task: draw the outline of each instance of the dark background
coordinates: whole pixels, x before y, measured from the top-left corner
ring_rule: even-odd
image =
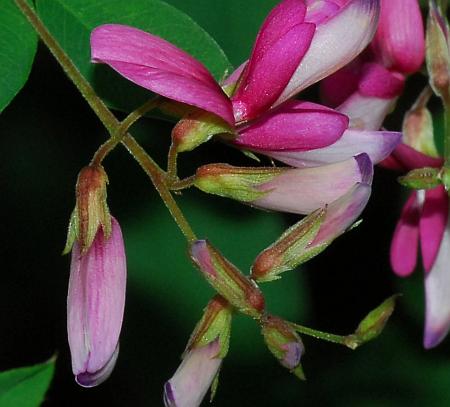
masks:
[[[74,206],[74,186],[79,169],[88,163],[93,153],[107,135],[101,124],[44,48],[40,46],[29,82],[0,117],[0,225],[0,255],[3,278],[0,295],[2,333],[0,337],[0,370],[41,362],[58,352],[56,373],[44,406],[68,406],[99,402],[115,406],[162,406],[162,385],[175,371],[190,333],[204,306],[213,292],[187,260],[185,245],[181,235],[146,177],[124,149],[118,147],[104,163],[110,180],[109,202],[112,213],[121,222],[127,249],[129,278],[125,318],[121,339],[121,350],[116,368],[110,379],[98,388],[84,390],[75,384],[71,372],[65,325],[65,305],[70,258],[61,256],[69,216]],[[215,405],[220,406],[403,406],[444,406],[450,404],[450,350],[448,340],[432,351],[424,351],[421,345],[423,320],[423,291],[421,270],[408,280],[399,280],[390,270],[388,259],[390,239],[406,193],[396,185],[395,174],[377,168],[372,199],[364,212],[362,225],[339,239],[323,254],[298,270],[289,273],[280,281],[262,286],[270,310],[284,317],[315,328],[340,334],[350,333],[364,315],[392,293],[404,293],[389,324],[380,338],[356,351],[304,337],[306,352],[303,361],[308,381],[300,382],[281,367],[265,348],[255,323],[238,315],[234,320],[230,352],[224,363]],[[188,190],[178,199],[199,236],[206,236],[243,270],[248,270],[255,256],[275,239],[296,217],[254,210],[230,201]],[[145,120],[133,128],[134,134],[158,162],[164,165],[171,127],[169,123]],[[183,157],[182,172],[188,176],[199,163],[223,161],[249,165],[249,161],[238,153],[220,144],[213,143]],[[402,114],[425,82],[419,75],[410,80],[407,94],[402,99],[397,113],[388,119],[387,128],[394,130],[400,129]],[[236,64],[240,54],[230,57]]]

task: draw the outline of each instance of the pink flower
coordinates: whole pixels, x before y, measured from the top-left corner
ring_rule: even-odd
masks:
[[[69,343],[72,359],[72,369],[78,384],[85,387],[90,387],[98,385],[108,378],[114,367],[119,351],[119,337],[123,316],[125,300],[126,274],[126,264],[123,240],[119,224],[115,219],[111,218],[112,229],[110,237],[106,239],[100,226],[92,244],[85,254],[81,256],[79,244],[76,240],[73,246],[67,305],[67,323]]]
[[[423,63],[425,55],[425,44],[423,23],[419,4],[417,0],[381,0],[381,11],[380,20],[377,31],[369,49],[359,58],[333,75],[325,79],[321,86],[322,98],[331,106],[338,106],[337,110],[350,117],[350,127],[355,129],[378,130],[381,126],[384,119],[394,107],[398,96],[402,93],[405,75],[418,71]],[[342,83],[346,83],[343,90]]]
[[[170,99],[191,105],[218,116],[226,122],[238,135],[236,142],[242,148],[261,150],[268,155],[273,151],[306,151],[330,145],[341,137],[348,125],[347,118],[340,114],[324,107],[303,102],[284,104],[289,98],[348,63],[365,48],[374,34],[379,10],[379,0],[315,1],[307,0],[284,0],[274,8],[264,22],[258,35],[249,61],[232,74],[224,85],[236,85],[234,92],[229,98],[202,64],[163,39],[131,27],[110,24],[97,27],[91,34],[92,58],[94,62],[106,63],[118,72],[135,83]]]
[[[450,328],[450,304],[448,288],[450,284],[450,274],[447,269],[449,260],[450,249],[449,220],[448,212],[449,208],[449,196],[443,185],[431,189],[412,192],[404,207],[399,221],[396,226],[391,246],[391,266],[396,274],[403,277],[409,276],[415,269],[417,261],[417,249],[420,244],[423,266],[425,271],[426,315],[424,345],[428,349],[439,344],[444,338]],[[413,169],[425,167],[434,167],[439,168],[444,164],[442,159],[423,154],[406,144],[401,143],[397,148],[387,162],[390,168],[409,171]]]

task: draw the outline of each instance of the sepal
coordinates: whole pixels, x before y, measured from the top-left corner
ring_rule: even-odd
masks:
[[[218,116],[204,111],[197,111],[191,113],[177,123],[172,132],[172,141],[176,148],[177,152],[182,152],[191,151],[200,145],[206,142],[215,135],[222,134],[226,135],[228,138],[233,136],[234,132],[233,128],[224,120]]]
[[[409,188],[418,190],[435,188],[441,184],[441,170],[438,168],[426,167],[424,168],[416,169],[412,170],[404,176],[398,178],[399,183],[404,186]]]
[[[107,190],[108,178],[102,166],[98,165],[90,165],[83,168],[79,174],[76,186],[76,206],[70,220],[66,245],[63,254],[67,253],[71,250],[75,239],[79,244],[81,254],[84,255],[91,246],[100,227],[105,238],[108,239],[111,234],[111,218],[106,200],[107,196]]]
[[[197,240],[190,246],[190,254],[193,261],[213,288],[227,300],[232,305],[242,312],[256,319],[260,319],[265,308],[264,298],[256,283],[245,276],[206,240]]]
[[[254,280],[260,282],[267,282],[281,278],[279,275],[284,272],[295,268],[305,260],[305,249],[315,238],[324,220],[326,213],[326,209],[318,209],[284,232],[282,236],[274,243],[258,255],[252,267],[251,275]]]

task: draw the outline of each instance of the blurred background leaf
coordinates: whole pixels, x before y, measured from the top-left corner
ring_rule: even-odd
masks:
[[[14,4],[14,0],[0,0],[0,30],[1,34],[0,39],[0,112],[5,108],[16,95],[24,85],[27,80],[30,73],[36,50],[37,41],[37,37],[33,29],[26,20]]]
[[[53,358],[47,362],[29,367],[24,367],[2,372],[0,372],[0,406],[7,407],[7,406],[34,407],[41,405],[51,381],[54,371],[55,359]]]

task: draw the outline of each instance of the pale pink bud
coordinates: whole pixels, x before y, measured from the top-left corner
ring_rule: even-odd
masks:
[[[84,387],[92,387],[98,385],[108,378],[114,367],[117,358],[119,346],[118,341],[122,323],[125,300],[126,274],[126,263],[123,239],[119,224],[115,219],[111,217],[112,225],[110,238],[105,237],[101,227],[99,228],[92,244],[85,254],[81,254],[80,247],[77,241],[73,244],[68,296],[67,301],[68,337],[72,360],[72,369],[77,383]]]
[[[219,356],[220,350],[219,338],[205,346],[193,348],[186,353],[181,364],[171,379],[164,385],[164,402],[166,407],[195,407],[199,406],[217,374],[223,359]]]

